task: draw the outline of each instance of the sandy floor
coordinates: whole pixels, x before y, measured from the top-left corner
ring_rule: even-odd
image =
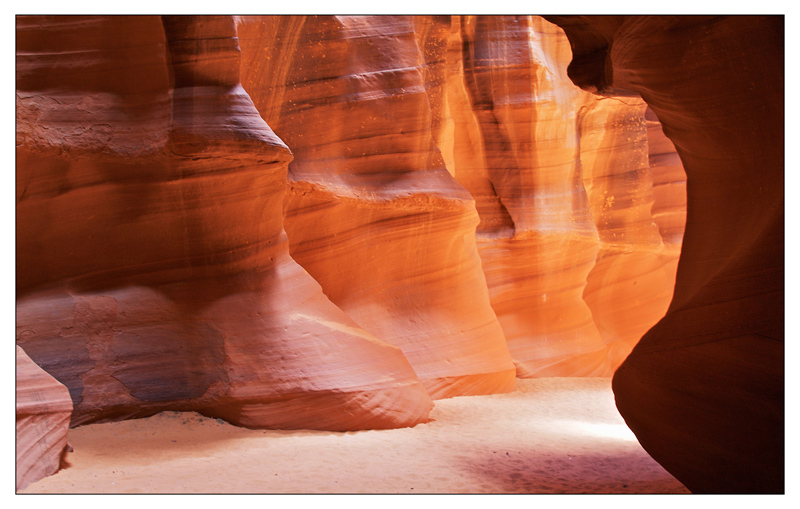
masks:
[[[407,429],[340,433],[312,431],[268,431],[243,429],[193,413],[166,412],[146,419],[83,426],[69,431],[74,451],[68,458],[73,466],[29,486],[26,493],[688,493],[685,488],[645,453],[616,411],[609,379],[551,378],[519,381],[519,390],[512,394],[453,398],[436,402],[432,422]]]

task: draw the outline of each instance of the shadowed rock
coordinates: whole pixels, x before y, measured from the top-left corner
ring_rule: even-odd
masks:
[[[602,92],[627,88],[641,95],[655,113],[683,161],[687,177],[687,218],[674,295],[666,316],[645,335],[613,377],[618,408],[647,451],[693,492],[774,493],[784,490],[784,184],[784,37],[784,19],[779,16],[675,16],[571,17],[547,17],[566,31],[575,55],[568,72],[578,86]]]

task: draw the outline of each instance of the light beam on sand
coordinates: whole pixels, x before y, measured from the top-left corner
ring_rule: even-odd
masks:
[[[572,432],[576,434],[594,436],[594,437],[615,439],[636,442],[637,438],[629,428],[623,424],[615,424],[591,422],[572,420],[560,421],[559,425],[563,431]]]
[[[345,493],[349,494],[446,493],[688,493],[684,487],[648,455],[625,425],[615,406],[609,378],[541,378],[518,380],[515,393],[436,400],[432,422],[408,428],[351,432],[257,430],[242,428],[192,412],[163,412],[149,418],[84,425],[69,430],[69,440],[75,450],[67,456],[72,466],[28,486],[25,493]]]

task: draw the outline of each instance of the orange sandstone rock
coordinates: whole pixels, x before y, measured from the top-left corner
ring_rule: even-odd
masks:
[[[18,343],[69,388],[76,406],[72,424],[150,414],[164,408],[195,408],[251,426],[311,427],[394,426],[419,422],[431,405],[417,379],[436,397],[512,390],[515,376],[608,375],[662,311],[669,297],[674,253],[663,246],[660,237],[680,238],[678,193],[668,193],[661,237],[650,213],[655,199],[647,159],[642,103],[629,98],[595,99],[564,77],[569,53],[563,33],[539,17],[144,17],[21,17],[18,21]],[[361,394],[371,394],[377,408],[404,408],[383,420],[378,409],[334,418],[332,409]],[[308,391],[327,400],[314,411],[283,416],[285,401],[306,399]]]
[[[71,425],[151,415],[162,410],[196,410],[243,426],[343,430],[410,426],[426,420],[434,398],[511,391],[517,376],[608,376],[666,308],[670,297],[684,214],[681,166],[640,99],[612,91],[599,98],[573,85],[566,74],[571,52],[564,32],[541,18],[528,16],[261,16],[236,18],[225,16],[21,16],[17,18],[17,339],[36,363],[66,386],[74,404]],[[599,68],[592,56],[576,52],[577,61]],[[667,134],[682,122],[662,118]],[[603,19],[612,28],[623,18]]]
[[[645,117],[646,104],[637,97],[607,97],[592,100],[583,112],[580,122],[581,161],[584,183],[601,243],[594,266],[588,275],[583,297],[606,344],[611,368],[615,371],[645,332],[664,316],[672,296],[680,244],[664,244],[653,213],[655,198],[653,190],[654,176],[650,166],[648,129]],[[679,235],[683,225],[675,225]]]
[[[682,163],[673,143],[665,136],[661,124],[652,109],[648,107],[646,114],[650,169],[653,176],[653,186],[654,202],[652,210],[653,218],[658,225],[664,243],[679,246],[682,241],[686,220],[686,175]]]
[[[33,482],[57,472],[61,466],[61,460],[68,446],[67,439],[72,403],[66,387],[44,371],[29,358],[23,349],[16,346],[16,489],[21,490]]]
[[[448,65],[461,67],[462,81],[448,81],[453,94],[450,108],[454,123],[453,159],[455,176],[486,205],[479,210],[487,211],[477,233],[478,243],[494,307],[500,319],[520,377],[607,374],[606,348],[581,295],[599,245],[580,174],[576,103],[582,93],[573,87],[564,87],[549,67],[545,47],[550,49],[555,42],[536,35],[535,20],[523,17],[468,17],[452,28],[461,36],[451,42]],[[480,144],[464,143],[463,139],[472,135],[479,133]]]
[[[418,21],[421,47],[429,67],[426,84],[433,114],[434,137],[452,174],[474,195],[481,220],[476,235],[493,307],[502,325],[519,376],[610,376],[640,336],[665,313],[671,294],[679,246],[665,249],[650,210],[654,202],[643,101],[630,97],[597,98],[576,87],[565,74],[570,55],[567,38],[559,28],[536,16],[461,16],[445,22],[437,17]]]
[[[400,348],[433,398],[511,391],[514,387],[515,370],[490,301],[473,236],[479,218],[471,195],[450,176],[432,139],[430,110],[422,77],[423,65],[411,16],[311,17],[302,19],[268,17],[240,20],[244,61],[253,63],[243,69],[243,82],[260,111],[291,148],[295,158],[289,168],[285,223],[292,256],[319,282],[326,295],[361,326],[381,340]]]
[[[239,82],[239,51],[234,20],[226,17],[111,17],[18,17],[18,158],[17,219],[18,273],[17,340],[39,364],[68,387],[75,403],[72,424],[149,415],[165,409],[198,410],[244,426],[344,430],[409,426],[425,421],[433,403],[401,352],[364,331],[324,296],[318,284],[290,258],[281,220],[289,150],[262,119]]]

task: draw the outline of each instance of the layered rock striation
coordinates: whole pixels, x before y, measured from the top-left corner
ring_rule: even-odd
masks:
[[[643,99],[623,93],[590,94],[569,78],[570,42],[554,24],[533,16],[70,16],[17,18],[17,344],[68,390],[73,403],[71,425],[146,416],[164,410],[194,410],[248,427],[348,430],[403,427],[426,421],[434,398],[512,391],[517,376],[608,376],[668,307],[683,228],[683,170]]]
[[[431,105],[434,137],[450,172],[473,195],[481,219],[476,236],[493,308],[501,324],[519,376],[610,376],[642,334],[666,312],[674,279],[682,227],[674,222],[678,241],[665,246],[654,217],[654,175],[650,169],[645,103],[636,97],[597,97],[576,87],[565,74],[571,54],[568,41],[560,29],[536,16],[458,16],[418,19],[419,44],[427,63],[426,84]],[[668,144],[662,146],[664,157],[670,154]]]
[[[588,275],[582,297],[592,312],[593,320],[606,344],[611,373],[620,365],[644,333],[663,316],[671,300],[681,243],[665,241],[657,222],[655,185],[656,173],[651,170],[649,140],[651,131],[645,117],[645,104],[639,98],[611,96],[590,102],[580,119],[581,162],[584,185],[601,245],[595,263]],[[679,179],[683,168],[679,166],[673,170]],[[676,235],[682,233],[681,222]]]
[[[265,18],[239,21],[244,60],[259,63],[243,70],[243,82],[262,114],[293,151],[285,203],[285,223],[291,255],[320,283],[325,294],[369,333],[400,349],[434,398],[513,391],[516,373],[500,326],[490,304],[473,233],[479,219],[472,196],[449,175],[431,134],[430,110],[422,76],[424,62],[418,49],[412,16],[311,16],[302,18]]]
[[[228,17],[92,17],[18,17],[17,163],[18,339],[31,358],[68,387],[75,405],[71,424],[150,415],[164,409],[195,410],[245,426],[342,430],[410,426],[426,420],[432,401],[400,350],[375,339],[326,298],[316,281],[290,258],[283,226],[283,197],[290,151],[265,123],[239,82],[240,56],[234,21]]]
[[[613,377],[618,409],[647,451],[693,492],[774,493],[784,491],[784,77],[783,17],[777,16],[622,16],[618,17],[552,17],[568,34],[574,55],[568,75],[583,88],[605,94],[627,89],[641,95],[660,121],[685,166],[687,202],[686,224],[673,298],[665,317],[646,333]],[[679,179],[659,176],[661,206],[656,211],[662,236],[675,239],[674,223],[681,213],[672,208]],[[661,174],[671,175],[671,160],[654,151]]]
[[[20,490],[42,478],[55,473],[61,468],[63,459],[68,448],[67,435],[73,405],[67,388],[33,362],[21,347],[16,346],[16,489]]]

